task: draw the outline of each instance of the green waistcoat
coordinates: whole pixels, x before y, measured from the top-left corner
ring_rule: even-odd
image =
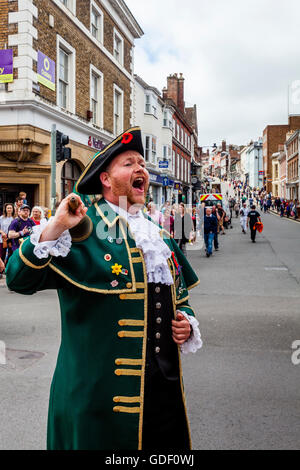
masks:
[[[147,274],[142,251],[138,249],[125,221],[102,200],[89,207],[88,214],[93,223],[93,230],[87,239],[72,243],[71,251],[66,258],[58,257],[39,260],[33,253],[34,246],[28,237],[10,259],[7,269],[7,283],[9,288],[19,293],[29,295],[44,289],[57,289],[61,308],[61,342],[55,371],[51,387],[48,422],[48,449],[142,449],[143,408],[147,329]],[[174,313],[179,308],[194,317],[194,313],[188,302],[188,291],[199,283],[198,278],[173,239],[169,238],[167,232],[162,231],[161,235],[171,250],[172,256],[168,262],[174,279],[172,290]]]

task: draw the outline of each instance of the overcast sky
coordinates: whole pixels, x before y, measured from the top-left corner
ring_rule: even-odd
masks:
[[[187,105],[197,104],[198,114],[199,144],[203,146],[218,144],[224,139],[229,143],[242,145],[261,136],[264,128],[270,124],[286,124],[288,117],[288,87],[293,82],[296,90],[291,94],[294,105],[293,110],[300,114],[300,20],[300,0],[125,0],[146,35],[136,41],[135,54],[135,72],[143,78],[148,84],[156,87],[161,91],[167,83],[167,76],[176,72],[185,74],[185,100]]]

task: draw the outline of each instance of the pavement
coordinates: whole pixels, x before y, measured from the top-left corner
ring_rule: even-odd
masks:
[[[233,229],[228,229],[225,236],[220,236],[220,250],[207,260],[203,249],[195,247],[188,251],[188,256],[201,281],[200,286],[192,290],[190,302],[196,312],[202,334],[203,348],[195,354],[182,357],[186,399],[194,449],[300,449],[300,400],[299,389],[300,367],[292,363],[292,343],[300,338],[300,256],[299,243],[300,227],[298,223],[268,214],[263,216],[264,232],[258,235],[257,244],[251,244],[250,236],[241,234],[238,219],[233,219]],[[4,281],[0,281],[0,339],[6,346],[6,364],[0,365],[0,450],[34,450],[45,449],[49,390],[60,341],[60,320],[57,296],[54,291],[46,291],[27,297],[8,291]]]

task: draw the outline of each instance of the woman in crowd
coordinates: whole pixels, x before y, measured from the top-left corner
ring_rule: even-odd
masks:
[[[193,232],[193,224],[191,216],[185,211],[185,204],[180,202],[179,207],[179,212],[176,212],[174,222],[174,237],[181,250],[186,254],[186,243],[189,242]]]
[[[11,248],[9,247],[8,236],[8,229],[11,223],[15,217],[15,211],[13,203],[7,203],[4,207],[3,214],[0,218],[0,257],[4,263],[5,261],[6,257],[11,255]]]
[[[163,226],[166,231],[169,232],[172,238],[174,237],[174,218],[171,213],[171,210],[167,207],[166,207],[164,212],[163,219]]]
[[[41,220],[44,218],[44,212],[42,208],[38,206],[34,206],[31,213],[31,219],[35,224],[36,225],[40,225]]]
[[[155,203],[151,202],[148,205],[148,210],[147,215],[155,222],[160,225],[163,225],[163,217],[162,213],[157,210],[156,207]]]

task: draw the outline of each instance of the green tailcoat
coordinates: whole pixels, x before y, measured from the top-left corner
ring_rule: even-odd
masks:
[[[66,258],[38,259],[33,252],[34,247],[28,237],[9,260],[7,271],[7,284],[10,289],[22,294],[30,295],[40,290],[57,289],[61,308],[61,342],[55,371],[51,387],[48,422],[48,449],[142,449],[144,388],[147,330],[147,275],[143,255],[130,234],[126,221],[118,215],[103,200],[89,207],[88,214],[93,223],[93,231],[87,239],[72,243],[71,251]],[[188,303],[188,291],[199,283],[198,278],[175,242],[162,231],[162,236],[173,253],[168,262],[174,279],[172,290],[174,314],[178,308],[193,316],[193,311]],[[178,271],[177,264],[183,268]]]

